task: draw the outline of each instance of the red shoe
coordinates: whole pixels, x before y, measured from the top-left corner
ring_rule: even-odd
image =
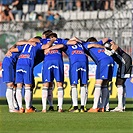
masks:
[[[19,113],[24,113],[25,111],[25,109],[24,108],[20,108],[19,111]]]
[[[27,110],[26,108],[25,113],[31,113],[36,111],[31,108],[28,109]]]
[[[43,113],[47,113],[46,112],[45,108],[44,110],[42,110]]]
[[[104,108],[99,108],[99,112],[104,112]]]
[[[58,112],[65,112],[61,109],[59,109]]]
[[[91,108],[87,111],[90,112],[98,112],[99,110],[99,108],[94,109],[92,108]]]

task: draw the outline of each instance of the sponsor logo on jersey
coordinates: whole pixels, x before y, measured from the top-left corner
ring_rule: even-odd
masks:
[[[75,54],[83,54],[85,53],[81,50],[74,50],[73,52],[72,50],[72,55]]]
[[[21,58],[29,58],[31,56],[28,54],[22,54],[18,57]]]

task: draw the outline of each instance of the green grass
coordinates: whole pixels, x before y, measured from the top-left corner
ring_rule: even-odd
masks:
[[[100,113],[102,112],[96,113],[87,113],[89,112],[81,113],[71,113],[67,111],[69,108],[71,104],[70,100],[64,100],[64,104],[63,107],[66,111],[62,113],[58,113],[57,111],[44,113],[40,112],[26,114],[10,113],[8,111],[8,107],[5,99],[0,99],[0,133],[17,133],[15,132],[22,133],[133,133],[133,103],[132,99],[128,99],[127,102],[126,106],[127,108],[126,112],[121,113],[113,112],[108,112]],[[41,99],[34,99],[34,103],[33,104],[37,109],[41,111],[42,106],[41,105]],[[117,103],[115,98],[115,100],[111,100],[110,106],[111,108],[116,107]],[[88,102],[87,106],[89,109],[92,105],[92,99]],[[57,102],[56,98],[54,101],[55,102],[54,106],[56,109]]]

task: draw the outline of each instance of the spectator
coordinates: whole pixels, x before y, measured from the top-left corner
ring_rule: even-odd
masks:
[[[55,0],[47,0],[48,8],[48,10],[52,9],[53,11],[55,8]]]
[[[2,21],[12,21],[10,20],[14,21],[14,17],[12,13],[10,7],[9,9],[9,5],[4,5],[5,8],[2,14]]]
[[[45,28],[50,28],[54,26],[54,14],[49,10],[48,9],[46,19],[46,23]]]
[[[44,24],[46,20],[44,18],[42,14],[38,14],[37,17],[37,21],[38,21],[37,25],[37,29],[43,29],[44,28]]]
[[[22,20],[23,10],[23,0],[14,0],[12,4],[13,8],[12,12],[14,16],[15,15],[18,14],[19,18],[19,22],[20,21]]]
[[[110,10],[108,9],[113,10],[114,4],[114,0],[105,0],[104,9],[106,10]]]
[[[34,11],[35,10],[36,0],[28,0],[28,13],[30,13]]]
[[[56,8],[58,10],[64,10],[65,8],[64,9],[65,4],[63,0],[56,0],[57,3]]]
[[[81,11],[81,0],[76,0],[76,5],[77,11]]]
[[[66,10],[72,10],[73,8],[73,0],[66,0]]]
[[[62,17],[58,14],[60,13],[56,13],[54,16],[54,25],[56,26],[59,22],[61,18]]]

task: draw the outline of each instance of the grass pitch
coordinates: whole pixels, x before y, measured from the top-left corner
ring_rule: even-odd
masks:
[[[126,108],[126,112],[108,112],[100,113],[102,112],[94,113],[87,113],[89,112],[81,113],[72,113],[68,112],[68,110],[71,104],[70,100],[65,99],[64,101],[63,108],[66,112],[60,113],[56,112],[58,111],[43,113],[41,111],[42,107],[41,103],[41,99],[34,99],[33,105],[40,111],[38,112],[26,114],[26,113],[21,114],[17,113],[9,113],[8,111],[8,107],[6,101],[6,99],[0,99],[0,133],[133,133],[133,100],[131,99],[127,99]],[[117,106],[116,98],[115,100],[111,100],[110,104],[110,108],[113,108]],[[87,103],[87,108],[90,108],[92,105],[92,99]],[[54,103],[54,108],[56,109],[57,104],[57,100],[55,98]]]

